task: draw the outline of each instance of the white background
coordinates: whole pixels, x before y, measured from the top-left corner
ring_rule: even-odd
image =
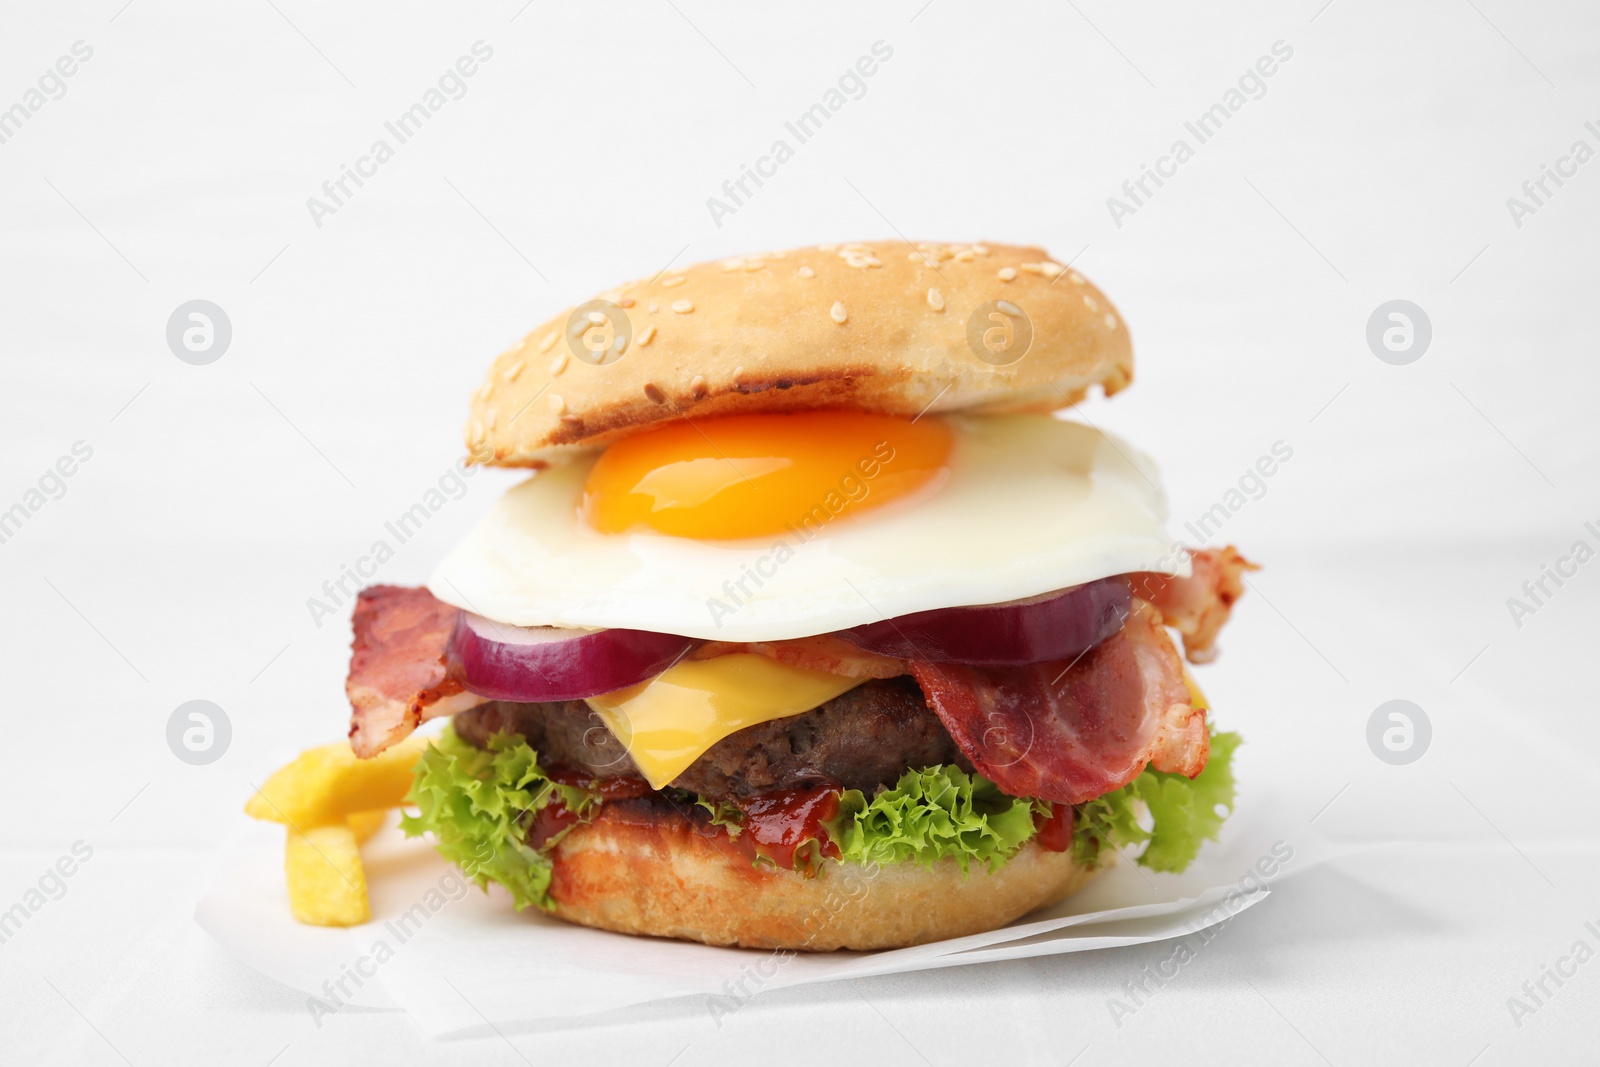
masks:
[[[79,439],[94,455],[0,550],[0,643],[9,671],[0,908],[10,907],[78,839],[95,854],[0,952],[0,1060],[68,1063],[543,1062],[628,1054],[633,1062],[961,1062],[1008,1053],[1025,1062],[1511,1063],[1592,1060],[1600,963],[1590,962],[1517,1027],[1505,1002],[1600,920],[1594,660],[1600,565],[1592,561],[1517,627],[1505,602],[1600,521],[1594,336],[1600,161],[1588,163],[1518,228],[1505,202],[1600,122],[1600,16],[1591,5],[1470,0],[1269,4],[826,4],[770,9],[682,0],[603,5],[108,1],[6,6],[0,25],[0,109],[11,106],[80,39],[94,55],[0,150],[0,509],[12,506]],[[1286,840],[1314,829],[1345,841],[1406,841],[1287,881],[1120,1028],[1106,1005],[1165,945],[885,978],[766,995],[717,1027],[701,1003],[676,1004],[504,1039],[426,1044],[400,1015],[350,1010],[316,1027],[301,996],[233,963],[191,921],[211,857],[258,778],[302,746],[342,736],[347,610],[317,628],[305,605],[459,456],[466,400],[493,354],[568,304],[667,264],[809,243],[900,237],[1037,243],[1083,270],[1117,302],[1137,342],[1138,387],[1083,414],[1134,439],[1163,463],[1176,531],[1210,507],[1278,440],[1294,455],[1220,533],[1264,564],[1203,680],[1223,726],[1244,731],[1241,805],[1271,787]],[[749,203],[717,227],[704,204],[881,39],[894,57]],[[305,203],[481,39],[494,58],[337,213],[314,224]],[[1266,87],[1120,228],[1105,205],[1278,40],[1294,49]],[[400,551],[380,578],[416,583],[516,475],[484,472]],[[217,701],[232,719],[232,747],[211,766],[185,766],[166,747],[167,716],[194,697]],[[1397,697],[1423,706],[1435,732],[1426,757],[1404,768],[1379,762],[1364,739],[1372,709]],[[180,363],[163,336],[172,309],[195,297],[217,302],[232,320],[232,347],[209,367]],[[1414,365],[1380,363],[1363,336],[1372,309],[1399,297],[1427,310],[1434,341]],[[1006,550],[999,519],[975,555]]]

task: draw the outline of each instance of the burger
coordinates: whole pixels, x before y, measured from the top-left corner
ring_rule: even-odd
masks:
[[[1217,832],[1233,801],[1233,735],[1216,732],[1185,664],[1208,661],[1251,565],[1232,548],[1183,550],[1164,536],[1165,503],[1153,463],[1119,438],[1056,414],[1097,389],[1112,396],[1132,381],[1132,346],[1119,312],[1085,277],[1033,247],[872,241],[767,253],[674,269],[620,286],[545,323],[496,359],[472,401],[466,436],[470,462],[530,470],[446,556],[425,588],[368,587],[354,606],[350,746],[365,760],[402,742],[427,719],[452,717],[415,760],[404,825],[483,887],[498,882],[513,904],[607,931],[800,951],[901,947],[994,929],[1070,895],[1119,858],[1159,871],[1180,871]]]

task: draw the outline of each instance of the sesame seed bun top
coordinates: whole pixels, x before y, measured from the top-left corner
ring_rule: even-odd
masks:
[[[701,263],[622,285],[549,320],[495,360],[487,379],[473,397],[465,438],[473,461],[499,466],[538,467],[674,418],[831,408],[916,416],[926,411],[1045,412],[1076,403],[1096,384],[1109,396],[1130,384],[1133,368],[1130,337],[1114,307],[1093,285],[1037,248],[991,244],[910,243],[895,241],[822,246]]]

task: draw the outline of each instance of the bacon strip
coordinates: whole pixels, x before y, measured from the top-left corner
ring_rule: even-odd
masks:
[[[484,701],[446,676],[445,651],[459,609],[438,601],[427,589],[377,585],[360,591],[354,612],[352,656],[345,690],[353,708],[349,733],[351,746],[356,756],[369,759],[411,734],[423,721],[469,709]]]
[[[1084,803],[1131,782],[1146,766],[1194,777],[1205,767],[1210,750],[1204,710],[1193,707],[1178,655],[1162,627],[1160,613],[1138,598],[1122,631],[1074,661],[1003,667],[979,667],[912,661],[910,669],[932,708],[974,767],[1008,794],[1070,804]]]
[[[750,653],[764,656],[785,665],[826,672],[850,678],[885,679],[908,674],[906,661],[865,651],[831,633],[810,637],[772,642],[739,643],[721,642],[707,642],[692,651],[687,658],[701,660],[732,653]]]
[[[1243,573],[1261,568],[1243,557],[1233,545],[1218,549],[1191,550],[1192,575],[1188,578],[1177,578],[1148,572],[1130,575],[1135,594],[1153,604],[1161,613],[1166,623],[1182,635],[1188,661],[1199,664],[1211,661],[1218,654],[1214,644],[1219,631],[1229,618],[1233,604],[1244,592]]]

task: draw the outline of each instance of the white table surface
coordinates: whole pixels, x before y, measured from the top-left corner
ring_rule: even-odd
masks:
[[[0,909],[11,907],[78,840],[94,853],[0,950],[0,1060],[7,1063],[698,1062],[1097,1063],[1580,1063],[1595,1059],[1600,963],[1587,962],[1518,1026],[1506,1003],[1600,924],[1594,662],[1600,563],[1588,562],[1518,627],[1505,603],[1600,522],[1594,329],[1600,162],[1586,163],[1517,227],[1505,202],[1600,124],[1600,12],[1580,3],[1278,4],[833,4],[763,13],[711,3],[394,5],[114,1],[9,7],[0,18],[0,110],[81,40],[94,55],[0,147],[0,510],[16,502],[78,440],[94,454],[0,551],[0,636],[9,678]],[[313,625],[305,605],[457,456],[466,399],[494,352],[570,301],[666,264],[792,244],[897,236],[1034,241],[1075,262],[1115,298],[1137,339],[1139,387],[1083,414],[1134,439],[1163,463],[1176,529],[1207,509],[1279,440],[1294,456],[1220,532],[1264,564],[1203,681],[1223,726],[1244,731],[1241,804],[1271,792],[1286,841],[1314,830],[1345,843],[1390,843],[1285,880],[1119,1027],[1108,1006],[1165,945],[871,979],[763,995],[717,1024],[701,1002],[674,1002],[520,1035],[428,1043],[398,1014],[351,1009],[317,1027],[299,995],[233,962],[192,921],[193,904],[253,782],[300,747],[341,736],[346,624]],[[467,87],[319,229],[304,203],[479,39],[495,50]],[[880,39],[894,57],[751,201],[717,227],[704,203]],[[1294,56],[1150,201],[1116,227],[1105,204],[1279,40]],[[480,475],[385,566],[382,580],[415,583],[516,476]],[[1372,309],[1395,297],[1421,304],[1434,325],[1431,349],[1408,367],[1379,362],[1363,338]],[[173,308],[198,297],[223,306],[235,331],[229,352],[208,367],[179,362],[163,338]],[[230,750],[210,766],[183,765],[166,747],[168,715],[195,697],[221,704],[234,726]],[[1366,747],[1367,717],[1396,697],[1426,709],[1434,739],[1418,763],[1390,767]]]

